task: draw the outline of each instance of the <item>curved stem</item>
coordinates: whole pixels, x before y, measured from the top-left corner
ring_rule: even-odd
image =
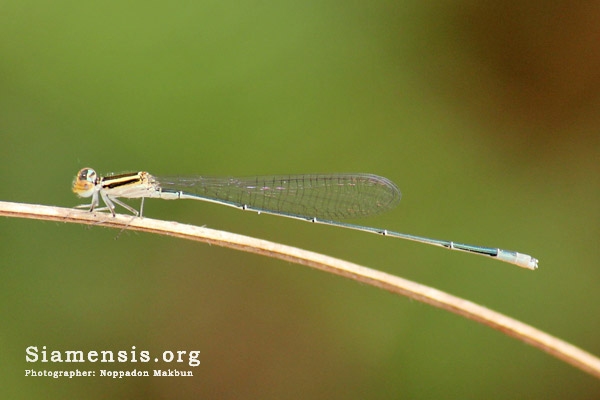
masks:
[[[165,235],[212,244],[262,255],[314,268],[386,290],[457,314],[481,323],[540,349],[600,379],[600,359],[579,348],[526,324],[484,307],[433,288],[373,269],[317,253],[268,241],[231,233],[173,222],[128,216],[118,214],[114,217],[109,214],[87,212],[73,209],[20,203],[0,202],[0,216],[47,220],[84,224],[96,224],[114,228],[132,230]]]

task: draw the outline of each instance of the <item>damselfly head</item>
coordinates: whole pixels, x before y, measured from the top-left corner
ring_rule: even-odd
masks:
[[[97,183],[97,175],[94,169],[88,168],[82,168],[78,173],[73,183],[72,191],[81,197],[89,197],[93,194],[95,186]]]

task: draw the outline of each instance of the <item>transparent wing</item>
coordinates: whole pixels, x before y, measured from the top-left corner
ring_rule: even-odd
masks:
[[[155,177],[159,186],[163,191],[178,192],[198,198],[224,202],[230,205],[247,206],[254,209],[294,216],[334,219],[343,219],[356,218],[374,215],[389,210],[397,205],[401,197],[400,191],[396,185],[386,178],[370,174],[313,174],[311,175],[283,175],[242,178],[231,177],[227,178],[209,177]]]

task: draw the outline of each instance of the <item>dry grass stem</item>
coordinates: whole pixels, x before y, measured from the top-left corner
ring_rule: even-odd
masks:
[[[526,324],[471,302],[430,287],[379,271],[324,255],[276,243],[231,233],[173,222],[121,215],[115,217],[102,213],[95,213],[65,208],[18,203],[0,202],[0,215],[2,216],[95,225],[153,233],[202,242],[258,254],[318,269],[392,292],[457,314],[481,323],[538,348],[600,379],[600,359],[581,349]]]

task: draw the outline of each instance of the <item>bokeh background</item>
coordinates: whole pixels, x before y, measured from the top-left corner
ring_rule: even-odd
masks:
[[[600,354],[600,252],[598,247],[600,212],[600,7],[598,3],[548,2],[356,2],[322,1],[73,2],[5,1],[0,4],[0,199],[70,207],[82,203],[69,190],[78,169],[91,166],[101,173],[146,170],[156,174],[244,175],[322,172],[373,172],[393,179],[403,191],[401,207],[385,215],[358,222],[414,234],[517,250],[540,258],[540,269],[534,273],[490,260],[413,243],[194,202],[146,201],[147,216],[206,226],[285,243],[353,261],[450,292],[526,322],[596,354]],[[374,288],[280,261],[176,239],[95,227],[5,218],[0,223],[0,389],[3,398],[161,398],[459,399],[588,399],[600,397],[599,381],[531,347],[468,320]],[[194,378],[66,379],[24,378],[25,369],[154,369],[155,364],[66,365],[25,363],[25,348],[32,345],[54,350],[148,350],[155,356],[166,350],[201,350]],[[185,364],[158,364],[162,368],[191,369]]]

